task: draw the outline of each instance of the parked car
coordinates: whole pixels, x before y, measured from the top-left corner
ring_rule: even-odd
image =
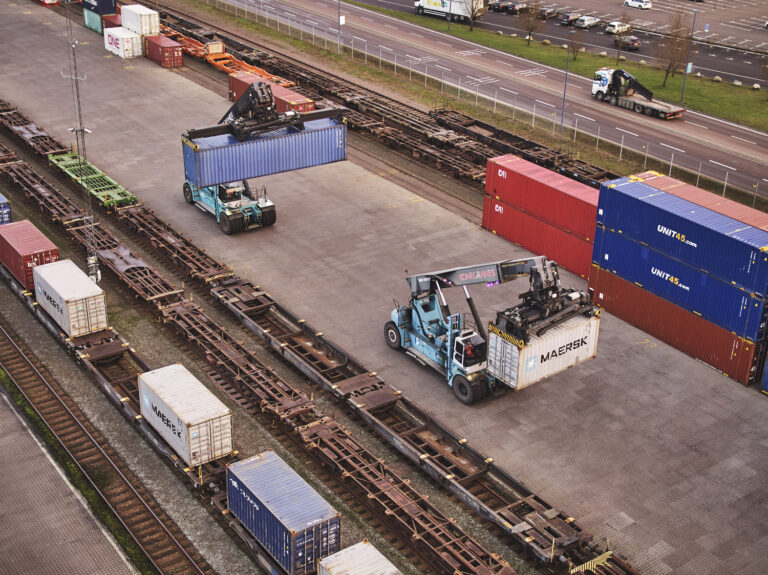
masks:
[[[639,50],[642,44],[640,40],[636,36],[632,35],[628,35],[624,36],[616,36],[614,40],[616,46],[623,50]]]
[[[579,18],[581,18],[581,13],[568,13],[563,15],[562,15],[560,20],[560,24],[564,26],[570,26],[574,25]]]
[[[513,14],[519,14],[528,11],[530,8],[526,2],[516,1],[512,1],[507,8],[507,12]]]
[[[608,34],[622,34],[630,30],[630,25],[627,23],[619,21],[614,21],[609,23],[606,27],[605,32]]]
[[[593,16],[582,16],[575,22],[574,26],[578,28],[583,28],[588,29],[593,27],[599,25],[600,21],[599,19]]]
[[[498,0],[489,4],[489,10],[496,12],[506,12],[509,6],[513,2],[510,0]]]
[[[545,20],[556,17],[560,13],[554,8],[548,7],[543,7],[539,9],[539,18]]]
[[[636,8],[643,9],[643,10],[652,8],[652,4],[651,0],[624,0],[624,6]]]

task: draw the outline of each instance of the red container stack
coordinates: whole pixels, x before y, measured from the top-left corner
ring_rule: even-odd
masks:
[[[589,286],[595,303],[611,313],[668,344],[708,364],[733,379],[745,385],[758,381],[767,350],[765,342],[754,344],[668,301],[597,266],[593,266],[589,278]]]
[[[122,27],[122,17],[118,13],[114,15],[108,15],[102,16],[102,29],[105,29],[115,27]]]
[[[289,89],[274,83],[258,75],[247,72],[237,72],[229,75],[229,100],[236,101],[246,91],[251,84],[255,83],[262,82],[270,86],[275,102],[277,112],[284,113],[288,111],[305,112],[311,111],[315,109],[314,101]]]
[[[166,68],[175,68],[183,66],[183,50],[182,45],[164,36],[148,36],[144,38],[144,52],[146,57]]]
[[[0,262],[26,290],[34,290],[33,268],[40,265],[56,262],[59,258],[59,249],[27,219],[0,226]]]
[[[483,215],[483,227],[537,254],[546,256],[568,270],[587,279],[590,272],[599,191],[537,165],[512,155],[488,159],[486,178],[486,192]]]

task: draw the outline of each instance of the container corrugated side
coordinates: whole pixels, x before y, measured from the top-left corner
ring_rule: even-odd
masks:
[[[764,300],[745,290],[685,264],[629,238],[598,226],[596,233],[593,263],[621,277],[738,335],[756,341],[760,340],[765,332],[766,322],[765,314],[766,308]]]
[[[233,450],[231,411],[191,373],[182,365],[174,364],[138,375],[141,416],[164,438],[188,466],[196,467],[230,454]]]
[[[676,305],[597,266],[593,266],[588,284],[593,293],[593,302],[612,314],[679,350],[704,362],[733,379],[745,385],[758,381],[760,348],[764,343],[756,345]]]
[[[142,5],[122,5],[121,11],[123,26],[129,30],[141,35],[156,35],[160,34],[160,24],[159,13]]]
[[[183,141],[183,153],[186,178],[196,186],[201,187],[254,178],[286,171],[321,165],[346,159],[346,124],[330,118],[305,122],[303,131],[293,127],[282,128],[243,143],[229,135],[197,139],[193,142]]]
[[[37,266],[58,261],[59,257],[59,249],[27,219],[0,226],[0,262],[14,277],[24,289],[34,290],[33,268]]]
[[[183,66],[183,48],[181,44],[165,36],[146,36],[144,39],[144,52],[146,57],[151,60],[166,68],[174,68]]]
[[[320,561],[318,568],[318,575],[403,575],[398,569],[368,541],[364,540],[325,558]]]
[[[768,291],[768,233],[668,193],[657,190],[641,182],[630,181],[613,185],[609,184],[601,186],[598,223],[636,241],[644,243],[665,254],[691,266],[705,271],[723,280],[764,296]]]
[[[0,225],[7,224],[12,222],[12,216],[10,202],[0,193]]]
[[[592,259],[593,244],[561,230],[497,200],[491,196],[486,195],[484,200],[483,223],[484,228],[536,254],[546,256],[574,274],[586,278],[589,272]]]
[[[549,224],[588,241],[592,241],[596,217],[599,191],[569,178],[563,175],[512,155],[488,159],[486,178],[486,193],[495,197],[499,201],[524,211]]]
[[[340,515],[274,452],[268,451],[227,466],[227,493],[229,510],[261,544],[289,575],[307,575],[315,572],[319,560],[340,550]]]
[[[102,25],[103,29],[115,27],[122,27],[122,17],[116,13],[112,15],[106,15],[102,17]]]
[[[33,271],[35,295],[38,304],[70,338],[76,338],[106,329],[108,326],[105,295],[103,290],[97,285],[71,260],[67,259],[35,267]]]
[[[492,325],[489,326],[487,369],[489,373],[502,381],[512,389],[519,390],[595,357],[597,353],[600,320],[599,316],[591,317],[578,316],[570,319],[550,329],[540,336],[532,336],[527,345]]]
[[[96,14],[102,16],[115,14],[117,10],[116,0],[82,0],[82,5],[84,10],[87,9]]]
[[[653,171],[648,171],[631,176],[654,188],[687,200],[697,205],[702,206],[741,222],[762,230],[768,230],[768,214],[745,205],[678,180]]]
[[[86,27],[99,34],[103,33],[102,32],[102,19],[101,15],[88,9],[84,7],[83,8],[84,23]]]
[[[112,27],[104,29],[104,34],[105,48],[110,52],[122,58],[127,59],[141,57],[142,53],[142,45],[141,36],[123,27]]]

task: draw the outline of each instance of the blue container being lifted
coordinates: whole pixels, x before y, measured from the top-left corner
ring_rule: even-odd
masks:
[[[764,300],[747,291],[685,264],[645,245],[598,225],[596,229],[593,256],[594,263],[624,279],[746,339],[756,342],[764,337],[766,325],[765,311],[767,311]]]
[[[245,460],[230,464],[227,469],[227,493],[229,510],[284,569],[290,575],[308,575],[316,572],[318,562],[323,558],[339,551],[341,542],[340,515],[335,510],[274,452],[268,451]]]
[[[598,208],[597,223],[693,267],[704,271],[726,282],[731,283],[763,297],[768,293],[768,233],[683,199],[629,178],[623,178],[601,184]]]
[[[342,121],[332,118],[305,121],[303,130],[293,126],[287,126],[242,142],[229,134],[198,138],[192,140],[182,139],[183,154],[186,179],[198,188],[243,180],[340,161],[346,159],[346,124]]]
[[[0,225],[5,224],[13,222],[12,221],[11,209],[9,201],[0,193]]]

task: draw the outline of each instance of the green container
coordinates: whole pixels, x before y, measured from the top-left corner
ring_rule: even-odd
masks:
[[[103,207],[108,208],[136,203],[136,198],[123,187],[88,162],[84,161],[77,153],[71,152],[60,154],[53,154],[48,156],[50,163],[56,166],[101,203]]]
[[[85,26],[90,29],[99,34],[102,34],[102,23],[101,16],[91,11],[84,7],[83,9],[84,19]]]

